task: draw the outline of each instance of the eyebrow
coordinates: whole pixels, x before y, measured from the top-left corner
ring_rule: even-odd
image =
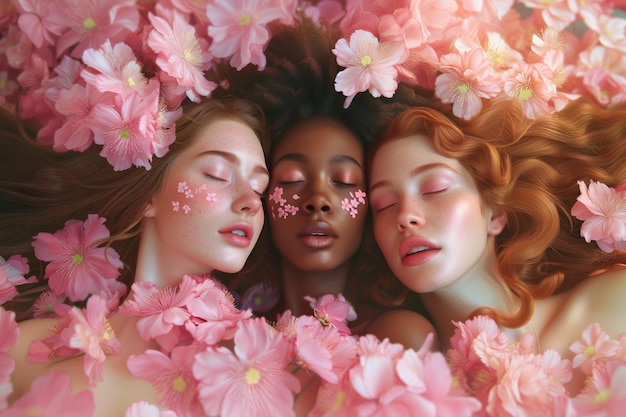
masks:
[[[236,154],[229,152],[218,150],[209,150],[203,152],[198,155],[198,159],[204,156],[212,155],[217,156],[223,158],[234,165],[240,166],[241,162],[240,158]],[[253,170],[253,172],[258,173],[265,175],[269,177],[269,172],[265,166],[261,165],[256,165]]]
[[[442,162],[435,162],[419,166],[411,170],[409,174],[411,178],[416,176],[424,172],[435,169],[441,168],[449,170],[454,172],[460,175],[458,171],[451,166]],[[388,180],[384,180],[376,182],[369,187],[370,192],[380,187],[386,186],[390,184]]]
[[[274,166],[285,160],[292,161],[303,163],[308,163],[309,159],[306,155],[299,153],[288,153],[283,155],[274,162]],[[361,164],[354,158],[350,156],[346,155],[335,155],[330,159],[330,163],[335,164],[346,162],[352,163],[356,165],[360,168],[362,168]]]

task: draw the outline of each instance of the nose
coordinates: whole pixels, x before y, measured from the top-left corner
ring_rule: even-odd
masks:
[[[333,212],[333,206],[327,190],[323,180],[321,179],[311,183],[309,194],[302,203],[302,208],[305,214],[310,214],[320,212],[329,214]]]
[[[257,214],[262,208],[262,204],[260,196],[249,186],[243,186],[241,192],[238,196],[233,202],[233,210],[236,212],[240,212],[253,216]]]
[[[400,207],[397,214],[397,226],[399,231],[403,231],[407,229],[418,228],[424,225],[425,221],[423,210],[419,207],[419,203],[412,201],[405,201],[400,203]]]

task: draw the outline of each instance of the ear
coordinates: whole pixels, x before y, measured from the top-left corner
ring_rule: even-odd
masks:
[[[149,218],[155,217],[156,215],[156,210],[155,199],[153,196],[150,201],[146,206],[144,210],[144,217]]]
[[[491,207],[489,210],[488,233],[489,235],[496,236],[500,234],[504,228],[507,222],[507,216],[505,211],[500,207]]]

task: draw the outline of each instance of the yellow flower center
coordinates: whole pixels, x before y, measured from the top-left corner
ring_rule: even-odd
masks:
[[[95,21],[91,18],[87,18],[83,21],[83,25],[85,29],[93,29],[96,25]]]
[[[128,130],[126,129],[122,129],[119,133],[119,137],[122,139],[126,140],[130,138],[130,134]]]
[[[31,417],[37,417],[42,415],[42,411],[41,407],[37,406],[30,406],[26,411],[26,416]]]
[[[251,368],[246,371],[246,372],[244,376],[244,379],[247,384],[252,385],[259,383],[259,382],[261,378],[261,373],[255,368]]]
[[[609,390],[605,390],[607,389],[603,390],[600,390],[594,397],[594,402],[599,403],[606,402],[608,399],[610,395],[610,394]]]
[[[128,84],[130,87],[134,87],[136,83],[135,82],[133,78],[131,77],[129,77],[128,80]]]
[[[333,404],[333,410],[335,411],[339,410],[346,396],[345,392],[343,391],[339,391],[337,394],[337,395]]]
[[[372,60],[371,56],[367,55],[363,55],[365,56],[361,57],[361,61],[360,61],[362,66],[366,67],[372,64]]]
[[[522,87],[518,89],[518,91],[517,98],[522,101],[528,100],[528,99],[532,98],[533,94],[533,90],[530,88],[526,87]]]
[[[457,88],[459,93],[464,94],[470,91],[470,86],[466,83],[461,83]]]
[[[242,15],[239,19],[239,24],[242,26],[246,26],[250,25],[251,21],[251,19],[249,15]]]
[[[183,377],[179,376],[172,381],[172,389],[177,392],[183,392],[186,388],[187,384]]]
[[[84,258],[81,253],[77,253],[72,256],[72,261],[76,264],[81,264]]]
[[[7,84],[6,80],[0,80],[0,89],[4,89],[5,88]]]
[[[584,355],[589,356],[593,355],[595,351],[594,346],[587,346],[584,350]]]

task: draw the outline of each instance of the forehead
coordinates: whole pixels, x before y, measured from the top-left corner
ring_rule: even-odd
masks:
[[[199,131],[197,135],[193,140],[191,144],[184,152],[187,158],[191,158],[200,153],[212,150],[226,151],[232,153],[249,155],[258,159],[264,161],[263,149],[259,140],[252,129],[245,124],[239,121],[227,119],[221,119],[212,122]]]
[[[322,158],[327,158],[336,155],[343,155],[351,157],[362,164],[364,150],[360,140],[347,128],[339,123],[329,119],[321,118],[316,118],[299,123],[293,127],[279,140],[274,149],[272,161],[275,161],[285,154],[301,154],[311,159]]]
[[[376,151],[373,157],[371,167],[371,177],[390,176],[395,176],[394,172],[399,172],[405,170],[409,170],[419,166],[435,162],[443,162],[453,167],[460,167],[460,163],[456,160],[442,155],[437,152],[433,146],[430,138],[423,134],[410,135],[410,136],[395,138],[388,141],[381,145]]]

